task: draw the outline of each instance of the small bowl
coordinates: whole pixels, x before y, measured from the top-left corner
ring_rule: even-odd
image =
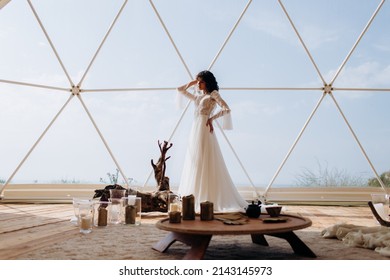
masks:
[[[266,209],[267,213],[271,216],[269,217],[278,217],[280,215],[282,208],[282,206],[267,206]]]

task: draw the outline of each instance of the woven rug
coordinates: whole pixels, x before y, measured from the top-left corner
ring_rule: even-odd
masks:
[[[135,227],[120,225],[94,229],[91,233],[86,235],[77,233],[72,237],[59,243],[51,244],[39,249],[20,255],[15,259],[54,260],[173,260],[182,259],[189,247],[183,243],[175,242],[164,254],[152,249],[153,245],[165,236],[168,232],[157,229],[153,223],[144,223]],[[213,236],[204,258],[208,260],[249,260],[253,259],[266,260],[307,260],[312,259],[294,254],[287,241],[274,237],[265,236],[270,246],[263,246],[252,243],[250,235],[237,235],[235,236]],[[295,231],[296,235],[300,237],[317,256],[316,260],[389,260],[389,258],[382,256],[373,250],[346,246],[340,240],[322,238],[321,232],[308,229]]]

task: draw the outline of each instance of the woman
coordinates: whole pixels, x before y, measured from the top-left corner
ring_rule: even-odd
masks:
[[[213,121],[218,118],[223,117],[223,129],[232,129],[230,113],[230,109],[224,100],[220,97],[218,84],[213,74],[209,71],[202,71],[197,75],[196,79],[181,87],[177,88],[178,92],[192,100],[195,105],[195,117],[191,132],[181,179],[178,191],[180,195],[188,195],[193,194],[195,198],[195,211],[200,212],[200,203],[206,201],[214,202],[214,212],[243,212],[248,203],[241,197],[233,183],[226,166],[216,137],[214,131]],[[200,94],[190,94],[187,89],[196,85],[200,91]],[[220,109],[216,114],[214,111],[218,104]]]

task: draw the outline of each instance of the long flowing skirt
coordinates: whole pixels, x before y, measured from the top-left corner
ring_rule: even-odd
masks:
[[[191,132],[179,187],[178,191],[180,195],[188,195],[193,194],[195,198],[195,212],[200,213],[200,202],[209,201],[213,203],[215,212],[243,212],[245,208],[248,204],[239,194],[231,178],[223,158],[215,133],[210,133],[209,128],[206,124],[208,116],[204,115],[195,116]]]

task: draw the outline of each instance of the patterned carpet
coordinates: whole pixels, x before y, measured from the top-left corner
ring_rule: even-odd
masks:
[[[135,227],[119,225],[95,229],[88,235],[78,234],[71,238],[59,243],[49,245],[40,249],[20,255],[16,259],[55,260],[175,260],[182,259],[189,247],[179,242],[174,243],[164,254],[152,249],[153,245],[165,236],[167,232],[157,229],[153,223],[145,221],[141,226]],[[265,236],[270,246],[263,246],[252,243],[250,235],[243,235],[239,236],[213,236],[204,259],[209,260],[248,260],[252,259],[267,260],[307,260],[312,259],[294,254],[289,244],[284,240],[278,238]],[[319,232],[310,228],[302,230],[294,231],[317,256],[316,260],[389,260],[389,258],[382,256],[373,250],[348,247],[336,239],[324,239]]]

